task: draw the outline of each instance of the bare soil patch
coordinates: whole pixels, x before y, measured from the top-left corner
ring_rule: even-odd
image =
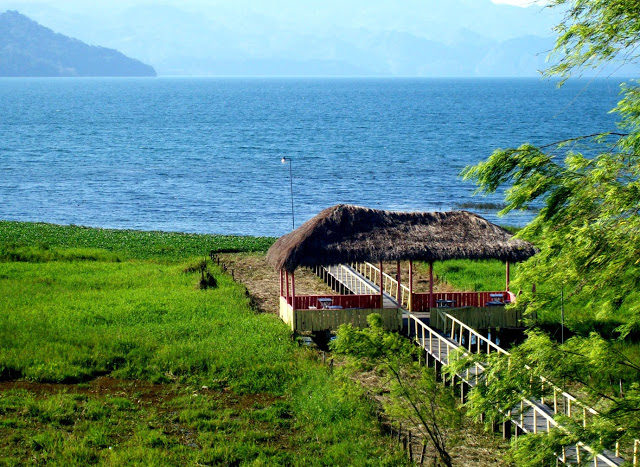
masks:
[[[259,310],[265,312],[278,314],[280,286],[279,272],[275,271],[267,264],[265,255],[257,253],[228,253],[218,255],[227,267],[229,273],[233,273],[234,279],[244,285],[254,300]],[[296,295],[335,294],[319,277],[317,277],[310,269],[302,268],[295,272]]]
[[[19,389],[27,391],[41,397],[62,393],[83,394],[94,397],[116,396],[130,399],[135,401],[139,404],[153,404],[158,407],[180,395],[191,393],[195,395],[204,395],[224,401],[226,407],[241,409],[246,409],[252,407],[257,403],[267,405],[280,398],[267,394],[245,394],[239,395],[229,390],[210,389],[206,386],[199,386],[195,387],[172,384],[157,384],[141,380],[126,380],[105,376],[101,376],[87,383],[77,384],[51,383],[43,383],[24,381],[6,381],[0,382],[0,392]]]

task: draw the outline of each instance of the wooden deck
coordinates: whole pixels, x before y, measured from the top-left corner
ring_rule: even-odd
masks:
[[[402,327],[402,311],[397,308],[352,308],[330,309],[294,309],[287,301],[284,297],[280,297],[280,316],[291,328],[295,332],[336,331],[341,324],[351,324],[355,327],[367,327],[367,316],[372,313],[377,313],[381,315],[383,324],[386,330],[399,331]]]

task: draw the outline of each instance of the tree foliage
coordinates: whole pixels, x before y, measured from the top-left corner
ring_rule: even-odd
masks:
[[[580,135],[539,147],[524,143],[516,148],[498,149],[485,161],[464,170],[463,176],[477,183],[479,192],[491,193],[504,188],[506,205],[501,214],[533,206],[540,208],[538,215],[517,235],[538,245],[541,252],[521,266],[514,287],[522,289],[517,305],[544,317],[554,315],[559,321],[560,299],[576,318],[570,323],[577,335],[563,343],[558,343],[542,332],[532,332],[525,343],[513,351],[510,360],[503,356],[492,357],[485,379],[493,384],[481,384],[470,398],[471,411],[498,414],[497,408],[506,408],[521,396],[540,397],[544,388],[532,383],[540,374],[560,384],[566,382],[601,413],[585,427],[573,420],[562,420],[570,432],[521,441],[515,460],[527,464],[526,453],[537,443],[545,446],[536,451],[546,459],[561,444],[573,443],[577,438],[597,448],[611,447],[615,440],[630,441],[640,436],[640,358],[637,341],[640,318],[640,85],[634,81],[621,86],[621,99],[612,112],[618,116],[617,128],[603,128],[599,134]],[[565,80],[590,68],[638,62],[640,40],[640,0],[552,0],[551,7],[566,9],[564,19],[556,29],[558,36],[553,54],[557,60],[545,73]],[[616,333],[598,324],[614,323]],[[531,284],[538,285],[534,294]]]
[[[559,61],[547,70],[547,75],[567,77],[586,68],[596,68],[612,60],[622,64],[635,61],[638,56],[637,48],[640,31],[640,22],[637,21],[640,10],[640,1],[636,0],[552,0],[549,7],[566,9],[564,19],[555,29],[558,34],[554,51]]]
[[[532,282],[543,286],[535,296],[525,292],[520,304],[528,306],[530,311],[539,311],[558,306],[562,287],[567,293],[568,305],[587,309],[595,320],[613,320],[624,325],[619,330],[626,335],[640,324],[640,303],[638,296],[640,280],[640,91],[636,82],[622,86],[622,99],[613,111],[619,116],[619,128],[603,129],[603,133],[576,137],[541,147],[525,144],[517,148],[498,149],[484,162],[465,169],[462,176],[477,183],[481,192],[492,193],[505,186],[507,205],[502,214],[515,209],[526,209],[532,205],[541,206],[540,214],[518,235],[539,245],[542,252],[520,268],[518,281],[513,284],[526,291]],[[568,7],[565,21],[557,28],[560,33],[554,53],[561,55],[558,63],[549,69],[548,73],[566,78],[577,70],[619,59],[625,61],[636,59],[637,30],[640,26],[640,1],[555,0],[553,5]]]
[[[357,329],[348,324],[340,326],[337,339],[333,342],[333,349],[338,353],[349,355],[358,359],[360,363],[374,367],[388,382],[390,396],[384,400],[384,409],[393,419],[406,421],[426,439],[431,441],[441,461],[447,466],[451,466],[452,462],[449,450],[457,441],[456,433],[461,424],[461,413],[458,409],[452,390],[437,382],[434,369],[422,367],[416,362],[417,348],[408,340],[398,334],[384,331],[380,314],[368,315],[369,328]]]
[[[554,431],[551,436],[538,436],[531,440],[519,441],[515,446],[514,455],[519,465],[555,465],[555,453],[561,452],[561,447],[574,445],[580,441],[597,450],[613,449],[617,441],[628,454],[640,432],[640,393],[638,385],[640,378],[640,366],[626,355],[616,344],[594,333],[586,338],[578,336],[572,338],[563,344],[557,342],[541,331],[532,330],[522,345],[512,349],[508,357],[500,353],[475,355],[453,361],[447,368],[449,374],[461,373],[466,367],[475,362],[481,363],[486,369],[480,376],[477,384],[471,392],[467,403],[469,415],[477,417],[482,414],[489,420],[500,420],[512,409],[517,409],[523,399],[538,400],[545,398],[548,403],[553,404],[554,388],[547,382],[552,381],[556,387],[571,386],[581,402],[596,410],[598,415],[587,414],[587,427],[583,426],[583,409],[579,404],[574,404],[572,417],[558,415],[558,421],[564,429]],[[530,450],[533,443],[538,457],[527,459],[527,453],[518,452],[523,449]],[[555,394],[561,400],[563,396]]]

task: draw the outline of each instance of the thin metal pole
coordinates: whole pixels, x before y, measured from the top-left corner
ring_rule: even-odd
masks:
[[[293,188],[292,165],[292,159],[289,157],[284,156],[281,160],[282,163],[289,162],[290,182],[291,205],[292,213],[292,230],[295,230],[295,226],[294,203]]]
[[[294,205],[293,188],[293,184],[292,179],[293,181],[292,174],[292,163],[291,159],[289,159],[290,179],[290,189],[291,197],[292,217],[292,230],[296,229],[295,228],[295,224]]]

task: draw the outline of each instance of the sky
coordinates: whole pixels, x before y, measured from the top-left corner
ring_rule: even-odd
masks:
[[[495,4],[503,4],[521,7],[526,7],[545,4],[547,2],[536,0],[490,0]]]

